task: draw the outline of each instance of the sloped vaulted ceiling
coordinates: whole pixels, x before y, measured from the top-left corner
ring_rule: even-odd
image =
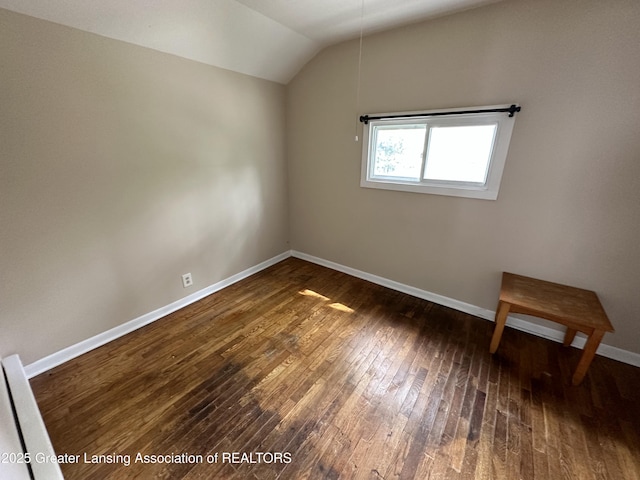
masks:
[[[285,84],[323,47],[359,35],[363,0],[70,0],[0,0],[0,7],[46,20],[212,65]],[[377,31],[498,1],[493,0],[364,0],[364,16],[362,22],[365,32]]]

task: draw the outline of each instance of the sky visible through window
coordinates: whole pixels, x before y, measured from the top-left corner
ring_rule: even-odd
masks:
[[[424,175],[425,180],[485,183],[497,125],[452,126],[430,126]],[[425,136],[428,128],[423,124],[387,127],[383,126],[376,128],[375,156],[373,176],[419,181],[424,159]]]
[[[496,126],[492,125],[478,125],[474,126],[462,126],[440,127],[431,128],[427,156],[427,160],[424,179],[434,180],[485,183],[488,169]]]

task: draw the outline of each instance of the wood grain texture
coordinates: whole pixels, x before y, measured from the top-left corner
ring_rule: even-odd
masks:
[[[495,318],[495,327],[489,349],[492,354],[497,350],[509,311],[537,316],[562,324],[567,327],[563,344],[569,347],[578,331],[585,333],[588,337],[582,354],[571,381],[575,387],[581,383],[603,337],[606,332],[613,332],[614,330],[595,292],[505,272],[503,272],[498,307]]]
[[[581,386],[571,386],[572,366],[577,363],[581,351],[506,328],[497,354],[489,354],[492,323],[296,259],[291,258],[169,316],[32,379],[32,386],[57,454],[81,454],[80,463],[60,465],[67,479],[105,478],[112,479],[145,478],[330,479],[507,479],[640,479],[640,369],[596,356]],[[205,456],[218,453],[218,462],[134,463],[137,452],[146,455],[188,454]],[[289,452],[292,462],[222,462],[222,453]],[[131,455],[131,464],[82,462],[85,455]]]

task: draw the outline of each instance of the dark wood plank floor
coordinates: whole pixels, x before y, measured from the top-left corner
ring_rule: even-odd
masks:
[[[570,386],[571,375],[581,352],[507,328],[496,355],[488,354],[492,323],[299,260],[291,258],[148,326],[34,378],[31,382],[57,454],[80,455],[80,462],[61,465],[67,479],[190,478],[285,479],[315,478],[418,479],[640,479],[640,369],[597,356],[581,386]],[[137,455],[174,455],[172,463],[135,462]],[[203,456],[186,459],[177,456],[184,453]]]

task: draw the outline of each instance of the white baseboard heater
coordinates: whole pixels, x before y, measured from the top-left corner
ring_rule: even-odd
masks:
[[[18,355],[12,355],[1,360],[2,366],[0,382],[0,479],[27,480],[53,480],[64,479],[56,459],[57,458],[23,367]]]

